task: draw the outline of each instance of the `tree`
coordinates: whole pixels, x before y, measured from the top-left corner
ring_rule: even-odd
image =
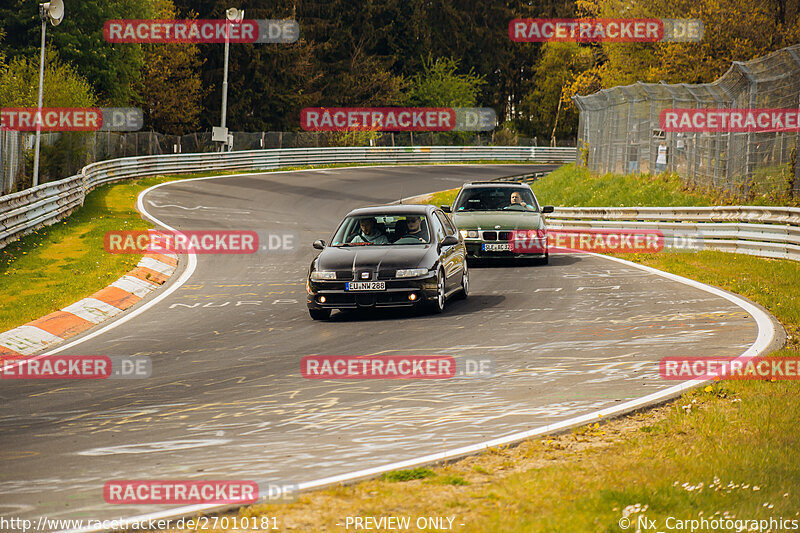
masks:
[[[305,38],[308,29],[301,24],[301,35],[298,42],[290,44],[230,44],[227,128],[237,131],[290,130],[299,127],[301,108],[320,105],[321,95],[318,84],[325,74],[318,62],[316,46]],[[205,92],[202,102],[204,111],[200,117],[200,127],[207,129],[220,124],[220,111],[224,56],[224,44],[200,44],[199,49],[204,62],[200,70],[200,79]],[[230,6],[230,2],[219,0],[176,0],[175,4],[183,14],[195,9],[201,19],[225,19],[225,10]],[[292,6],[282,2],[259,2],[259,7],[246,6],[245,16],[249,19],[271,19],[292,18],[296,15]]]
[[[91,84],[100,102],[105,105],[122,106],[130,105],[137,99],[133,87],[140,75],[144,66],[144,55],[140,44],[110,44],[103,38],[103,26],[107,19],[140,19],[155,18],[155,0],[84,0],[67,3],[65,18],[57,28],[48,27],[47,38],[63,59],[75,67]],[[25,0],[5,0],[6,7],[0,7],[0,28],[7,32],[6,50],[9,57],[38,57],[41,31],[41,20],[38,13],[38,3]]]
[[[89,83],[70,65],[60,59],[57,53],[51,46],[46,49],[44,78],[43,107],[93,107],[96,103],[96,98]],[[38,106],[39,68],[39,58],[16,57],[5,63],[0,53],[0,108],[13,107],[34,107]],[[74,174],[80,167],[86,164],[87,144],[88,133],[76,132],[65,132],[56,135],[55,141],[50,146],[47,142],[42,144],[40,166],[42,183]],[[32,177],[33,157],[32,150],[26,150],[26,174]],[[30,186],[30,181],[23,179],[16,185],[20,190]]]
[[[145,119],[144,127],[163,133],[181,135],[196,131],[199,126],[199,119],[202,112],[202,99],[208,89],[204,88],[200,78],[200,68],[203,63],[198,45],[189,43],[175,43],[171,44],[144,44],[145,66],[137,88]],[[174,19],[179,18],[172,0],[157,0],[157,19]]]
[[[406,102],[411,106],[444,107],[476,107],[481,87],[486,84],[484,77],[475,74],[473,68],[464,74],[459,74],[459,61],[452,58],[443,57],[435,59],[430,55],[422,63],[422,70],[411,78],[406,98]]]
[[[93,107],[96,103],[96,98],[89,83],[79,74],[73,66],[59,58],[58,54],[51,46],[46,49],[43,98],[43,107]],[[36,107],[38,102],[39,55],[34,58],[16,57],[5,63],[0,62],[0,107]]]
[[[577,129],[578,114],[568,97],[570,88],[581,73],[592,65],[593,61],[591,49],[571,42],[554,42],[544,44],[542,55],[536,66],[534,77],[538,82],[524,98],[521,106],[524,116],[517,122],[518,130],[530,136],[536,136],[543,140],[551,138],[554,129],[556,138],[571,137]]]
[[[594,64],[571,88],[572,94],[587,94],[597,89],[637,82],[702,83],[713,81],[726,72],[733,61],[746,61],[766,54],[800,40],[800,3],[795,0],[653,0],[647,3],[631,4],[623,0],[578,0],[577,5],[582,15],[594,17],[614,17],[697,18],[704,22],[705,35],[703,41],[688,43],[605,43],[594,46],[600,53],[596,54]]]

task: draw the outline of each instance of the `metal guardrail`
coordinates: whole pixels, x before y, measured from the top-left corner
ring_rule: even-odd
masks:
[[[23,191],[0,197],[0,247],[39,227],[54,223],[83,203],[85,196],[83,176],[77,175],[65,179],[45,184]]]
[[[91,164],[84,168],[81,174],[0,198],[0,247],[43,225],[54,223],[82,204],[87,193],[98,185],[118,180],[163,174],[206,171],[241,170],[267,170],[295,166],[340,163],[429,163],[486,160],[521,160],[537,162],[570,162],[576,158],[575,148],[528,147],[434,146],[430,147],[350,147],[281,149],[217,153],[179,154],[125,158]],[[557,208],[549,220],[552,227],[598,229],[640,228],[658,229],[668,236],[694,234],[701,238],[705,248],[770,257],[800,260],[800,209],[784,207],[735,206],[712,207],[637,207]],[[525,181],[536,179],[537,175],[523,175]]]
[[[337,147],[277,149],[215,153],[173,154],[115,159],[91,164],[83,168],[81,174],[16,193],[0,197],[0,248],[41,226],[54,223],[82,204],[87,193],[97,186],[112,181],[156,175],[204,171],[251,170],[267,170],[295,166],[353,163],[382,164],[465,162],[483,160],[504,160],[565,163],[576,161],[576,148],[565,147],[473,146],[420,146],[414,147]]]
[[[686,242],[691,237],[692,246],[728,252],[800,261],[800,208],[755,206],[713,206],[702,207],[556,207],[554,213],[548,217],[548,227],[555,229],[595,229],[602,230],[625,229],[632,230],[639,229],[658,230],[664,235],[666,247],[678,250],[674,242]],[[530,184],[547,173],[538,172],[502,177],[492,181],[505,182],[510,181]]]
[[[718,206],[714,207],[654,207],[608,208],[604,207],[570,208],[556,208],[553,214],[548,217],[548,226],[557,229],[647,229],[661,231],[667,240],[679,237],[693,237],[700,248],[767,257],[800,261],[800,209],[785,207],[739,206]]]
[[[800,208],[786,207],[754,206],[712,206],[708,207],[682,207],[678,208],[660,207],[605,207],[557,208],[558,218],[567,219],[624,220],[675,221],[728,222],[752,222],[772,224],[785,224],[800,225]]]

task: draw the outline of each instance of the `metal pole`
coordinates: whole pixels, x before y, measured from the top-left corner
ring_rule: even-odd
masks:
[[[6,137],[4,133],[4,130],[0,129],[0,195],[6,195],[6,175],[4,162],[3,157],[4,149],[4,145]]]
[[[222,91],[221,127],[226,128],[226,113],[227,99],[228,77],[229,53],[229,35],[230,21],[226,19],[225,45],[224,56],[224,73]],[[225,142],[223,143],[223,151],[224,149]]]
[[[43,80],[44,72],[45,50],[45,38],[47,21],[43,17],[42,22],[42,31],[41,44],[40,61],[39,84],[38,95],[37,118],[33,175],[32,187],[38,186],[39,168],[40,140],[41,130],[41,115],[43,100]]]

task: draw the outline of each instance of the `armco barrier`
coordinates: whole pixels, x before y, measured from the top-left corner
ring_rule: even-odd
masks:
[[[176,154],[122,158],[90,164],[82,169],[81,174],[16,193],[0,197],[0,248],[41,226],[54,223],[82,204],[87,193],[100,184],[118,180],[164,174],[192,172],[238,170],[267,170],[293,166],[339,163],[362,163],[375,164],[467,162],[481,160],[504,160],[563,163],[574,162],[577,150],[567,147],[471,146],[432,146],[428,147],[340,147],[277,149],[218,153]]]
[[[702,249],[708,249],[766,257],[796,260],[800,261],[800,208],[748,206],[716,206],[712,207],[617,207],[556,208],[553,214],[548,217],[548,227],[555,229],[648,229],[659,230],[668,238],[675,236],[698,235]]]
[[[576,158],[575,148],[434,146],[430,147],[360,147],[304,148],[213,153],[181,154],[125,158],[90,164],[78,175],[0,198],[0,247],[43,225],[52,224],[82,204],[87,193],[99,184],[130,178],[184,172],[233,170],[265,170],[312,164],[349,163],[429,163],[486,160],[521,160],[537,162],[570,162]],[[712,207],[558,208],[549,219],[552,228],[592,228],[596,229],[635,228],[658,229],[668,236],[690,233],[700,233],[705,248],[770,257],[800,260],[800,209],[783,207],[735,206]]]

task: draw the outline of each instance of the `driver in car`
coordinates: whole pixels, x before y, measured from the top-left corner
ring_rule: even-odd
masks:
[[[415,237],[425,242],[428,240],[427,233],[423,229],[420,217],[416,216],[408,216],[406,219],[408,230],[405,236],[411,237]]]
[[[522,196],[520,192],[516,191],[512,193],[510,197],[511,205],[520,205],[524,207],[528,206],[527,205],[526,203],[522,201]]]
[[[529,205],[522,200],[522,196],[519,191],[511,192],[510,199],[510,205],[505,208],[506,209],[512,208],[515,206],[520,206],[527,209],[532,209]]]
[[[388,237],[377,229],[377,220],[373,217],[367,217],[369,218],[364,218],[359,221],[360,227],[360,233],[355,236],[350,242],[354,243],[389,244]]]

